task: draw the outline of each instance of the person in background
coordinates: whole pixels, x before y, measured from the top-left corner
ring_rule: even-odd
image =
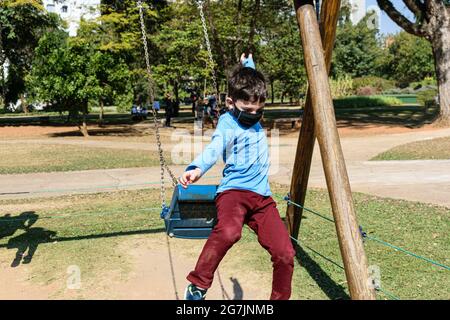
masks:
[[[160,102],[157,100],[156,99],[153,103],[153,108],[155,111],[157,115],[158,113],[158,112],[160,109]]]
[[[166,117],[165,127],[171,127],[171,119],[173,115],[174,109],[174,103],[172,97],[170,93],[166,93],[164,98],[165,112],[165,119]]]
[[[190,97],[192,104],[192,112],[195,118],[196,112],[196,107],[198,99],[197,91],[193,90]]]

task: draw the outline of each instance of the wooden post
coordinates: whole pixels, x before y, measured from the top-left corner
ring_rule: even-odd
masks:
[[[309,89],[308,91],[303,112],[302,123],[298,141],[295,161],[291,180],[290,195],[291,200],[303,206],[305,201],[315,141],[314,120],[311,103],[311,95]],[[336,34],[336,30],[341,0],[327,1],[322,2],[320,27],[325,56],[325,61],[327,68],[328,74],[331,67],[332,55]],[[302,208],[291,205],[287,207],[287,224],[290,235],[297,240],[299,232],[303,210]]]
[[[350,293],[352,299],[364,299],[371,300],[375,299],[375,293],[370,283],[367,263],[362,238],[356,218],[350,185],[338,133],[329,83],[327,70],[318,23],[312,0],[294,0],[297,18],[299,26],[305,58],[305,64],[309,81],[309,86],[315,123],[316,135],[319,143],[325,175],[333,212],[338,239]]]

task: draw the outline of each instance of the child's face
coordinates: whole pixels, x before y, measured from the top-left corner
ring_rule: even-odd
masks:
[[[238,101],[234,101],[234,105],[240,110],[252,114],[256,114],[258,110],[264,108],[265,103],[263,102],[253,102],[241,100],[236,100]],[[234,106],[233,105],[233,101],[231,98],[227,98],[227,102],[230,107]]]

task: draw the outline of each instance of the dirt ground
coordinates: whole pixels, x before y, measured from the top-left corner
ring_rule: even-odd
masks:
[[[78,127],[74,126],[40,126],[29,125],[25,126],[0,126],[0,138],[4,139],[56,137],[61,136],[81,136]],[[399,125],[386,125],[361,123],[361,125],[353,123],[349,125],[344,121],[338,121],[338,130],[341,137],[352,136],[357,136],[374,135],[388,133],[400,133],[437,130],[441,129],[431,125],[426,125],[419,128],[411,128]],[[102,137],[122,137],[125,139],[128,135],[124,136],[123,132],[127,132],[131,129],[133,135],[138,135],[144,132],[149,133],[146,129],[153,129],[152,124],[148,122],[148,125],[138,124],[130,126],[119,125],[115,125],[104,127],[100,127],[97,125],[89,126],[89,130],[93,133],[93,137],[97,137],[100,131]],[[299,130],[287,127],[282,129],[281,133],[287,137],[297,137]],[[183,124],[175,124],[175,128],[189,128],[189,125]],[[161,128],[162,134],[170,134],[172,129]]]

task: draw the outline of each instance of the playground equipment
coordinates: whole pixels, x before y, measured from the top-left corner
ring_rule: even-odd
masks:
[[[371,300],[375,299],[375,291],[371,284],[362,236],[357,221],[347,172],[338,134],[328,77],[336,31],[339,10],[341,1],[337,0],[323,1],[320,16],[321,26],[319,26],[314,0],[294,0],[295,9],[303,47],[309,87],[299,139],[291,184],[291,198],[293,203],[299,203],[298,207],[289,206],[287,214],[288,229],[292,239],[297,239],[301,220],[301,209],[304,203],[314,144],[316,136],[319,144],[338,238],[351,298]],[[162,150],[156,113],[153,112],[161,169],[161,187],[162,217],[167,217],[166,226],[169,233],[181,235],[176,225],[186,228],[189,237],[189,229],[194,225],[196,205],[203,206],[207,201],[211,201],[212,187],[203,186],[184,193],[177,184],[177,180],[165,163]],[[212,54],[203,9],[203,1],[198,2],[215,90],[217,87]],[[138,1],[149,84],[150,97],[153,102],[151,75],[145,28],[141,1]],[[165,201],[164,174],[166,170],[171,177],[175,190],[171,206],[167,208]],[[195,193],[200,190],[206,190],[206,193]],[[191,201],[200,201],[193,205]]]
[[[216,211],[214,200],[217,186],[213,185],[200,185],[190,186],[185,190],[179,185],[177,179],[165,162],[160,136],[159,127],[156,111],[152,108],[152,112],[159,155],[160,165],[160,180],[161,186],[160,190],[161,204],[162,209],[161,216],[165,221],[166,231],[169,236],[174,237],[197,239],[204,239],[208,237],[213,227],[216,216]],[[151,79],[151,72],[148,49],[146,31],[144,20],[142,2],[138,1],[141,28],[146,62],[150,100],[154,101],[153,86]],[[212,55],[203,9],[203,2],[199,2],[199,9],[204,31],[205,39],[210,59],[210,66],[212,71],[214,86],[216,88],[216,80]],[[170,206],[167,206],[165,200],[165,171],[170,175],[174,191]]]
[[[185,189],[178,184],[174,190],[172,200],[168,211],[162,217],[164,220],[167,232],[170,237],[193,239],[203,239],[208,238],[216,221],[215,195],[218,187],[214,185],[192,185]]]
[[[351,298],[371,300],[375,299],[375,291],[371,285],[368,269],[367,259],[364,250],[362,236],[359,229],[353,204],[352,194],[338,133],[328,78],[336,32],[338,16],[341,0],[335,0],[323,1],[320,15],[321,25],[319,26],[313,0],[295,0],[294,4],[303,47],[309,87],[299,139],[291,184],[291,198],[300,205],[304,204],[315,138],[316,135],[319,144],[327,185],[332,207],[338,239]],[[296,239],[298,235],[302,213],[301,208],[289,206],[287,215],[289,233]]]

